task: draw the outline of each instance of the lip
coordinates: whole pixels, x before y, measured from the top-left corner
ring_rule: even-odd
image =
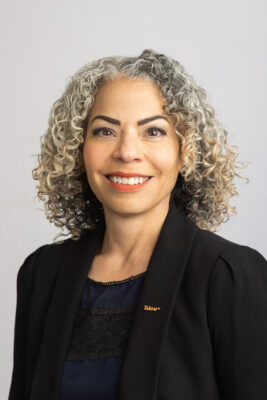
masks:
[[[139,184],[131,185],[116,183],[112,181],[106,176],[105,176],[110,185],[114,188],[122,192],[130,192],[134,191],[139,190],[149,183],[148,182],[152,179],[152,177],[150,177],[144,182]]]
[[[133,173],[128,173],[120,171],[112,171],[105,175],[106,176],[115,176],[132,177],[137,177],[135,176],[144,177],[149,177],[151,176],[141,174],[139,173],[131,172]]]

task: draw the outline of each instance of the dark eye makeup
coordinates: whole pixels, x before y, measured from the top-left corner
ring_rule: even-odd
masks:
[[[100,128],[97,128],[92,131],[93,136],[99,136],[98,134],[102,131],[108,131],[112,132],[112,129],[104,127]],[[166,135],[168,133],[163,129],[162,128],[155,126],[154,126],[147,129],[148,132],[155,130],[159,131],[162,135]],[[158,136],[149,136],[152,137],[161,137],[157,135]]]

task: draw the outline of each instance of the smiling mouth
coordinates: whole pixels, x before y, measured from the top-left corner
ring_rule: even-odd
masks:
[[[132,184],[126,183],[121,183],[112,181],[109,177],[105,175],[106,178],[112,186],[120,191],[134,191],[143,187],[144,186],[151,180],[152,176],[150,177],[146,177],[146,179],[141,183],[130,183]]]
[[[154,176],[145,176],[141,178],[145,178],[145,181],[150,179]],[[111,175],[105,175],[105,176],[108,180],[112,181],[111,179]],[[133,177],[129,177],[126,179],[135,178]],[[121,177],[121,179],[125,178],[126,177]],[[127,183],[124,184],[127,185]],[[113,182],[115,183],[114,180]],[[118,183],[120,182],[115,182]],[[121,184],[123,184],[122,182]]]

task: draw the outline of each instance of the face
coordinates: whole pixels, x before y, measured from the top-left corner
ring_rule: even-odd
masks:
[[[123,77],[116,77],[113,81],[105,84],[98,90],[93,107],[90,113],[83,151],[83,157],[84,165],[90,187],[103,206],[105,212],[129,215],[144,213],[162,202],[169,202],[171,192],[176,182],[181,166],[178,139],[173,121],[163,110],[163,106],[166,102],[157,86],[143,79],[133,80]],[[139,174],[152,177],[142,184],[128,185],[124,179],[114,183],[105,176],[115,171],[116,177],[121,173],[129,173],[135,176]],[[148,121],[153,116],[162,117]],[[97,116],[105,116],[105,120]],[[137,181],[134,177],[131,181]]]

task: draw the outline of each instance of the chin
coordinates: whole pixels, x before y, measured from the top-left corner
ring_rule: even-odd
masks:
[[[131,214],[143,212],[153,207],[154,206],[143,202],[142,200],[139,204],[139,202],[135,200],[129,200],[125,199],[120,201],[115,200],[115,201],[111,203],[107,202],[104,203],[104,207],[106,207],[114,212],[118,213],[119,214]]]

